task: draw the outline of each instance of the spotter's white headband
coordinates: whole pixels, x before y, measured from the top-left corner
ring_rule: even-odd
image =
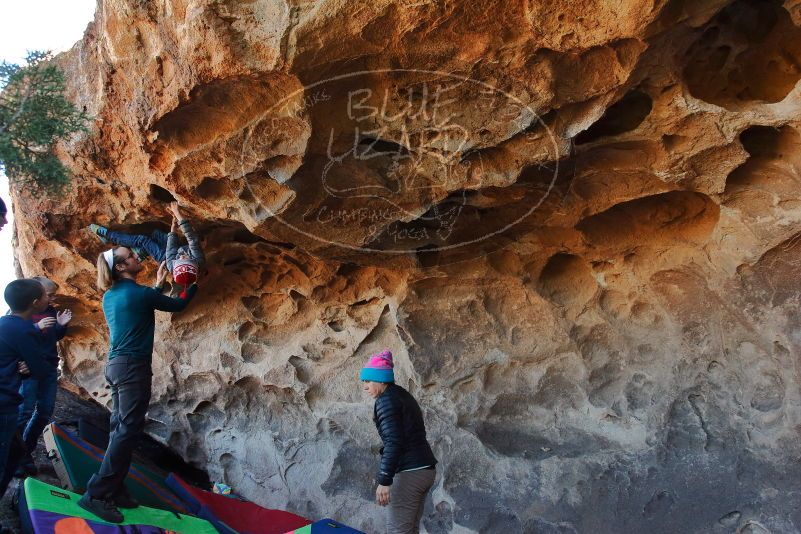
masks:
[[[114,261],[114,250],[113,248],[108,250],[103,253],[103,256],[109,268],[109,269],[113,271]]]

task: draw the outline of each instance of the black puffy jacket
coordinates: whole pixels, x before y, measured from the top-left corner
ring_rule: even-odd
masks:
[[[374,409],[374,420],[383,444],[379,471],[376,478],[378,483],[385,486],[391,485],[395,474],[405,470],[435,465],[437,461],[426,439],[426,432],[420,407],[410,393],[400,386],[390,383],[384,392],[376,399]]]

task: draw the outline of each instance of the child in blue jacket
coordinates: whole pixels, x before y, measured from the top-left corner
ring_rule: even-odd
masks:
[[[4,298],[12,313],[0,317],[0,470],[3,474],[0,484],[0,495],[4,495],[25,447],[14,447],[14,454],[10,454],[18,425],[18,409],[23,399],[19,392],[22,380],[20,372],[29,372],[32,377],[42,379],[47,375],[50,366],[47,362],[42,337],[32,321],[33,314],[45,311],[48,301],[45,290],[38,281],[27,279],[11,281],[4,290]]]

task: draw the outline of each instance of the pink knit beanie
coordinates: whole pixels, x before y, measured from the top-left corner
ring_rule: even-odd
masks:
[[[370,357],[367,363],[362,369],[360,373],[360,380],[366,380],[376,382],[381,382],[386,383],[395,381],[394,376],[392,354],[389,350],[385,350],[379,353],[374,354]]]

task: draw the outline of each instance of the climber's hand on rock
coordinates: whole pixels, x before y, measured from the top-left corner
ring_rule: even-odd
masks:
[[[178,204],[178,202],[172,202],[169,208],[172,213],[174,216],[179,222],[185,218],[180,210],[180,208]]]
[[[376,492],[376,502],[381,506],[387,506],[390,502],[390,487],[388,486],[378,485]]]
[[[178,222],[176,218],[174,216],[172,220],[170,232],[175,233],[178,231]]]
[[[56,320],[60,326],[65,326],[69,323],[72,318],[72,311],[68,309],[61,312],[58,312],[56,316]]]
[[[161,287],[164,283],[166,279],[168,272],[166,265],[166,262],[161,262],[158,269],[157,274],[156,286]]]

